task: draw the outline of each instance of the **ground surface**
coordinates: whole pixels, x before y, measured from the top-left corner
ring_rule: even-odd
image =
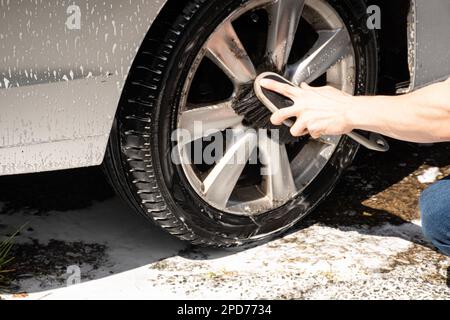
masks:
[[[363,151],[330,198],[306,221],[284,237],[257,247],[228,250],[198,250],[174,239],[131,212],[112,192],[97,168],[46,174],[0,178],[0,238],[9,235],[24,225],[12,253],[15,258],[10,266],[12,283],[0,289],[0,297],[4,299],[33,299],[158,298],[301,298],[310,299],[333,298],[417,299],[450,298],[450,259],[436,252],[422,236],[417,203],[419,194],[429,183],[450,173],[450,145],[417,146],[395,142],[390,153],[381,155]],[[81,284],[66,287],[76,282],[76,266],[81,268]]]

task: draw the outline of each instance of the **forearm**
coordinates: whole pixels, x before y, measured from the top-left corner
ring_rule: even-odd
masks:
[[[354,128],[369,131],[377,132],[397,139],[420,143],[450,141],[450,81],[446,81],[438,84],[433,85],[410,94],[398,96],[355,97],[350,110],[349,118]]]

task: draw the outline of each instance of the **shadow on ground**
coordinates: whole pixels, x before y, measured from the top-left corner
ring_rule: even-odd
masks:
[[[156,227],[149,225],[145,219],[136,215],[116,197],[97,167],[70,171],[0,178],[0,236],[8,236],[23,225],[12,254],[15,258],[10,268],[16,270],[10,274],[10,278],[20,281],[20,288],[14,280],[8,290],[14,292],[35,292],[65,286],[70,275],[66,272],[68,266],[80,266],[83,281],[93,280],[145,266],[169,257],[177,255],[196,260],[214,259],[235,253],[237,249],[229,251],[200,250],[192,248],[168,235]],[[443,176],[450,173],[450,144],[420,146],[392,141],[392,151],[384,155],[361,150],[354,165],[345,175],[333,194],[324,202],[314,214],[292,232],[316,223],[344,230],[370,234],[374,227],[389,223],[393,225],[408,224],[412,226],[400,232],[388,228],[376,234],[387,237],[398,237],[423,246],[430,246],[422,237],[420,227],[410,222],[419,218],[417,207],[418,196],[425,186],[418,182],[417,175],[429,167],[440,167]]]
[[[6,288],[6,292],[36,292],[65,286],[71,274],[66,272],[69,266],[81,267],[81,275],[82,281],[92,280],[145,266],[176,254],[186,248],[186,244],[173,238],[128,208],[114,193],[98,167],[60,172],[6,177],[0,178],[0,238],[14,234],[20,228],[15,245],[10,255],[15,258],[7,268],[13,270],[8,277],[15,280]]]

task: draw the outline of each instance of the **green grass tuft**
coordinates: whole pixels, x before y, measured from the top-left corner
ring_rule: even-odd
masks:
[[[12,248],[14,244],[14,239],[19,233],[22,228],[21,229],[11,236],[0,243],[0,286],[8,284],[8,280],[6,276],[6,274],[11,272],[14,270],[9,270],[8,268],[8,264],[10,264],[14,258],[15,257],[10,257],[10,253]]]

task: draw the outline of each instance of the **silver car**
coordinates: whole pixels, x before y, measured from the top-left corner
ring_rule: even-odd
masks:
[[[263,241],[282,233],[305,217],[329,194],[346,167],[350,166],[359,146],[347,137],[325,137],[319,140],[308,138],[275,140],[269,135],[260,135],[260,128],[235,112],[241,103],[240,92],[262,72],[271,71],[284,75],[297,84],[303,81],[319,86],[327,84],[356,95],[405,93],[442,79],[450,73],[449,41],[445,41],[450,30],[450,2],[446,0],[418,1],[414,0],[378,1],[352,0],[66,0],[20,1],[0,0],[0,176],[103,165],[110,181],[120,195],[137,211],[175,236],[197,245],[225,247]],[[219,139],[223,146],[210,151]],[[211,162],[203,156],[209,152]],[[237,155],[240,161],[232,161]]]

